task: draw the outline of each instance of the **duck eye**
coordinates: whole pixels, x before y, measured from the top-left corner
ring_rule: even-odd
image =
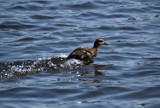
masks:
[[[104,43],[102,42],[104,41],[100,41],[100,44]]]

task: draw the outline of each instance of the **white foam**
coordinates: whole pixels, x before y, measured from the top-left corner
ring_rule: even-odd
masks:
[[[47,64],[50,66],[48,67],[56,67],[56,64],[55,64],[50,61],[49,60]]]
[[[67,55],[63,53],[62,53],[57,56],[59,57],[65,57],[65,58],[69,55]]]
[[[83,65],[82,61],[75,59],[71,59],[67,61],[63,64],[65,67],[71,68],[69,69],[77,68],[78,68],[78,67]]]

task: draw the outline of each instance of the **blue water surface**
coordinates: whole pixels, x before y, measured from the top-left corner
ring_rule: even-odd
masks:
[[[3,108],[51,108],[55,107],[60,108],[68,108],[72,107],[81,108],[133,108],[160,108],[160,33],[160,0],[75,0],[0,0],[0,107]],[[64,58],[73,50],[78,47],[83,46],[92,47],[96,38],[102,38],[110,45],[100,47],[98,56],[94,59],[94,63],[85,66],[81,61],[73,60],[65,61]]]

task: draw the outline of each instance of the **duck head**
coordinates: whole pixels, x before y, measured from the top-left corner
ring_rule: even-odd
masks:
[[[102,45],[109,45],[102,39],[96,39],[94,43],[94,44],[93,48],[97,48]]]

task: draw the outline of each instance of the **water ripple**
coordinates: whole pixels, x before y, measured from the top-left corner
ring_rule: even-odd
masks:
[[[106,0],[72,0],[68,1],[60,0],[57,1],[53,0],[14,0],[10,1],[2,0],[0,2],[0,84],[0,103],[1,107],[14,107],[18,108],[27,107],[59,107],[63,108],[70,107],[80,107],[107,108],[133,108],[138,107],[159,108],[160,71],[159,73],[160,67],[159,47],[160,43],[159,39],[160,29],[160,13],[159,15],[160,6],[158,0],[116,0],[112,1]],[[73,50],[78,47],[92,47],[96,38],[103,38],[109,45],[99,47],[99,53],[95,59],[93,64],[85,64],[82,62],[74,59],[66,61],[67,55]]]
[[[54,17],[53,16],[41,15],[34,15],[29,17],[33,18],[31,19],[35,19],[39,20],[44,19],[42,20],[49,19],[53,19]]]
[[[1,29],[24,29],[35,28],[36,26],[37,25],[29,24],[21,23],[17,22],[7,21],[0,24],[0,26]]]
[[[96,8],[96,5],[92,2],[83,2],[85,3],[71,4],[73,5],[68,4],[68,7],[72,9],[79,9],[77,10],[82,9],[92,9]]]

